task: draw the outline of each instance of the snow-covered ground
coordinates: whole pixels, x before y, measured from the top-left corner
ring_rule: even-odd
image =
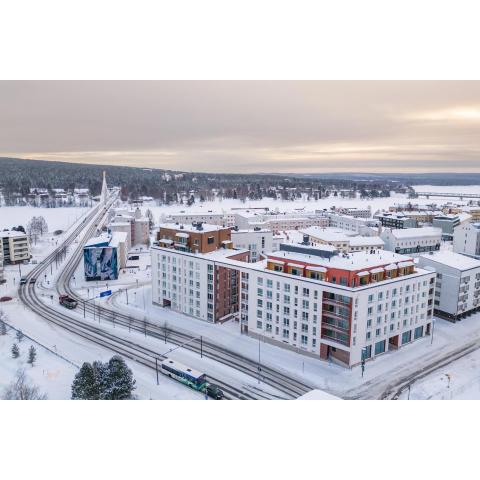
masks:
[[[26,206],[20,207],[0,207],[0,230],[6,229],[10,229],[15,226],[21,225],[25,228],[33,216],[43,216],[47,223],[49,232],[53,232],[56,230],[65,230],[74,223],[89,209],[82,207],[72,207],[50,208]]]

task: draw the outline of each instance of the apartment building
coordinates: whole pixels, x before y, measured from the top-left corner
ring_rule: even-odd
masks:
[[[456,227],[454,230],[453,239],[453,248],[454,252],[480,258],[480,223],[466,223]]]
[[[335,247],[338,251],[343,252],[368,251],[374,249],[384,249],[384,242],[379,236],[363,236],[359,235],[355,232],[347,231],[331,227],[323,228],[313,226],[306,229],[299,230],[304,236],[304,242],[310,242],[313,246],[324,245],[330,245]]]
[[[406,255],[417,256],[425,252],[436,251],[440,249],[442,234],[442,229],[434,227],[425,227],[421,228],[391,229],[387,228],[382,231],[381,236],[385,243],[385,249],[397,253]]]
[[[149,241],[149,235],[150,231],[148,218],[142,215],[141,211],[138,207],[134,210],[130,210],[122,208],[118,208],[113,211],[113,215],[110,219],[107,229],[112,233],[127,233],[127,248],[129,249],[134,245],[146,245]]]
[[[152,263],[152,303],[210,322],[221,322],[239,314],[239,271],[225,266],[224,261],[249,262],[249,251],[244,249],[234,249],[230,228],[198,223],[194,225],[185,225],[167,224],[161,225],[158,234],[158,240],[151,249]]]
[[[335,214],[329,214],[329,226],[356,233],[365,236],[378,236],[380,223],[378,220],[371,219],[357,218],[350,216]]]
[[[3,262],[6,264],[15,264],[30,260],[31,256],[28,235],[22,232],[14,231],[2,231],[0,234],[0,249],[3,254]]]
[[[166,220],[169,223],[178,223],[180,224],[195,223],[199,222],[209,224],[223,226],[235,226],[235,215],[232,213],[226,213],[216,212],[209,210],[206,212],[187,212],[183,211],[169,215]]]
[[[329,245],[315,247],[309,244],[282,244],[279,251],[268,254],[265,260],[244,266],[233,265],[241,271],[241,300],[240,309],[242,330],[254,337],[297,352],[324,359],[331,359],[344,365],[351,366],[360,363],[363,355],[367,360],[389,351],[395,350],[411,342],[431,333],[435,277],[435,273],[416,267],[411,257],[400,255],[389,251],[361,252],[342,254]]]
[[[296,230],[314,225],[324,227],[328,227],[330,223],[329,217],[322,213],[320,214],[309,212],[275,213],[260,213],[254,210],[248,211],[235,212],[235,225],[241,229],[251,229],[256,227],[273,231],[278,232],[289,230]]]
[[[359,218],[370,219],[372,216],[371,208],[370,207],[366,208],[346,207],[335,208],[335,213],[340,213],[338,214],[350,216],[354,218]]]
[[[3,250],[0,248],[0,284],[6,283],[5,282],[4,275],[4,271],[3,254]],[[0,242],[0,246],[1,248],[1,240]]]
[[[383,227],[394,229],[415,228],[417,227],[417,221],[413,218],[410,217],[403,212],[395,213],[384,212],[384,213],[375,214],[374,218],[378,219]]]
[[[419,264],[422,268],[431,270],[436,272],[436,282],[434,308],[435,314],[452,321],[456,321],[480,309],[480,260],[475,259],[461,254],[449,251],[441,251],[439,252],[433,252],[419,257]]]
[[[248,230],[241,230],[234,226],[231,231],[231,238],[234,248],[250,250],[250,262],[255,262],[261,259],[261,256],[267,252],[273,251],[273,232],[270,230],[262,229],[258,227]]]

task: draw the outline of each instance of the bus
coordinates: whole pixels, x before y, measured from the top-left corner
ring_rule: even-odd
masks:
[[[192,369],[176,361],[166,358],[160,362],[162,373],[198,391],[205,391],[207,384],[206,374],[200,372]]]

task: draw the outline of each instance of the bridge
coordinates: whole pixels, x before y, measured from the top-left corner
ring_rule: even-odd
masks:
[[[415,192],[416,197],[427,197],[425,198],[434,197],[443,197],[458,198],[462,200],[465,198],[476,198],[480,199],[480,194],[472,193],[452,193],[432,192]]]

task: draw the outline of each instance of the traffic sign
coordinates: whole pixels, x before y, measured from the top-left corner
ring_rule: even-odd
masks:
[[[105,290],[107,291],[100,292],[100,298],[103,297],[104,297],[108,296],[112,294],[112,291],[110,290]]]

